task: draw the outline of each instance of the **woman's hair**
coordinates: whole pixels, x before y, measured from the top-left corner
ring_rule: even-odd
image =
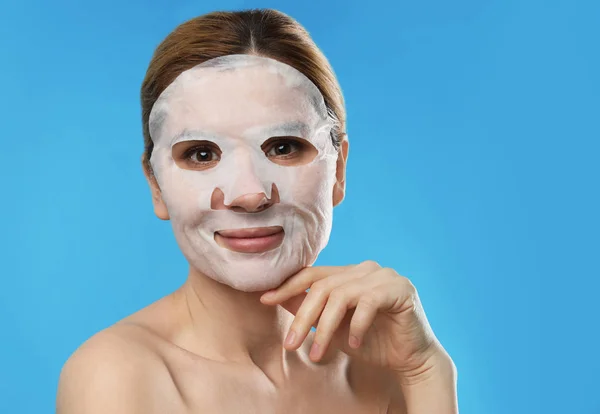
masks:
[[[335,121],[331,134],[333,142],[336,148],[345,134],[346,118],[344,102],[340,86],[327,59],[313,41],[306,30],[296,21],[282,12],[270,9],[259,9],[230,12],[214,12],[197,17],[183,23],[170,33],[156,49],[150,63],[141,88],[142,121],[145,149],[142,162],[147,171],[152,172],[149,161],[154,146],[150,136],[149,117],[154,104],[162,92],[183,72],[210,59],[230,54],[251,54],[275,59],[291,66],[302,73],[315,84],[323,96],[329,115]]]

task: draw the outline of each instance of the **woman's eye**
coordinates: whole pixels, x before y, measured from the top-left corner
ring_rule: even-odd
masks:
[[[299,145],[296,143],[288,141],[282,142],[277,142],[268,150],[266,154],[268,157],[283,156],[288,156],[295,153],[299,150]]]
[[[213,150],[209,148],[203,147],[198,147],[190,149],[185,153],[185,158],[190,160],[195,163],[203,163],[215,161],[219,160],[219,155]]]
[[[273,137],[265,142],[261,147],[267,158],[272,162],[284,166],[297,166],[307,164],[313,160],[318,153],[317,149],[309,142],[299,137]]]

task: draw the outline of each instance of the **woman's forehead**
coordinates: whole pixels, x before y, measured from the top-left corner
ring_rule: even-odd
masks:
[[[322,96],[314,84],[294,68],[272,59],[245,55],[233,55],[217,62],[209,61],[182,73],[163,93],[155,105],[151,118],[151,125],[160,118],[161,128],[158,134],[150,132],[154,140],[160,137],[168,139],[186,129],[208,129],[216,133],[238,135],[249,129],[267,125],[274,125],[297,122],[312,125],[327,119],[327,112]]]
[[[301,72],[289,65],[275,59],[256,55],[238,54],[226,55],[208,60],[181,73],[172,84],[175,84],[177,80],[186,78],[201,77],[208,73],[218,74],[245,73],[253,73],[278,75],[286,81],[287,86],[294,87],[302,87],[315,93],[320,95],[318,88]]]

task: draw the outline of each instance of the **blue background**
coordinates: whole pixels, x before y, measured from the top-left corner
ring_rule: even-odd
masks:
[[[263,7],[279,8],[303,23],[330,60],[341,82],[347,103],[350,150],[347,200],[337,209],[331,242],[320,258],[319,264],[348,264],[371,258],[411,278],[418,288],[432,326],[458,366],[461,414],[600,413],[598,386],[600,338],[598,331],[599,226],[600,1],[457,0],[392,1],[139,1],[38,1],[2,2],[0,17],[1,142],[0,269],[0,413],[53,413],[58,374],[64,361],[86,338],[177,288],[185,279],[187,267],[175,243],[169,224],[155,218],[139,161],[142,151],[139,88],[154,47],[180,22],[212,10]]]

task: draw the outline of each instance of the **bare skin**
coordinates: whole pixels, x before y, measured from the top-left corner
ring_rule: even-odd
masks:
[[[441,349],[416,368],[428,367],[420,374],[403,376],[396,370],[350,356],[353,352],[343,352],[340,346],[324,346],[325,352],[317,358],[308,356],[316,334],[305,330],[318,324],[313,320],[329,295],[315,294],[305,301],[305,289],[318,279],[310,274],[291,278],[281,289],[279,300],[266,301],[263,292],[250,293],[237,291],[191,269],[186,283],[174,292],[95,335],[83,344],[67,361],[61,373],[57,399],[57,414],[214,413],[384,413],[395,414],[456,413],[454,367]],[[342,141],[333,202],[335,206],[343,199],[345,184],[345,165],[348,149],[347,141]],[[230,208],[251,212],[264,206],[264,195],[248,195],[236,200]],[[169,216],[155,181],[146,171],[152,192],[155,212],[159,218],[167,220]],[[348,284],[357,279],[356,269],[347,276],[319,276],[322,287]],[[317,327],[317,336],[331,338],[336,329],[334,313],[323,312],[328,329]],[[283,346],[290,327],[302,333],[303,343]],[[361,349],[372,349],[368,334]]]
[[[346,354],[333,348],[316,363],[308,358],[313,331],[300,348],[291,351],[284,348],[285,336],[293,320],[293,315],[280,306],[274,307],[260,303],[262,292],[252,293],[240,292],[196,272],[192,269],[185,284],[176,291],[93,336],[70,357],[61,373],[57,402],[57,414],[132,413],[201,413],[206,412],[243,413],[386,413],[394,387],[383,372],[358,362],[353,363]],[[334,204],[339,204],[344,197],[345,171],[348,143],[344,140],[338,163],[337,183],[334,192]],[[160,196],[160,190],[151,174],[144,170],[152,192],[155,212],[160,219],[169,220],[168,212]],[[230,208],[254,211],[262,201],[262,195],[249,195],[236,201]]]
[[[310,338],[296,351],[284,350],[283,339],[294,317],[281,307],[273,308],[260,304],[258,295],[247,299],[258,305],[241,312],[229,311],[219,304],[221,297],[213,292],[200,298],[194,293],[194,283],[189,279],[180,289],[97,334],[81,346],[69,360],[63,369],[57,405],[59,414],[108,412],[115,413],[201,413],[206,412],[235,413],[386,413],[393,388],[382,372],[352,361],[343,353],[333,349],[316,364],[309,359]],[[217,282],[205,280],[209,285]]]

